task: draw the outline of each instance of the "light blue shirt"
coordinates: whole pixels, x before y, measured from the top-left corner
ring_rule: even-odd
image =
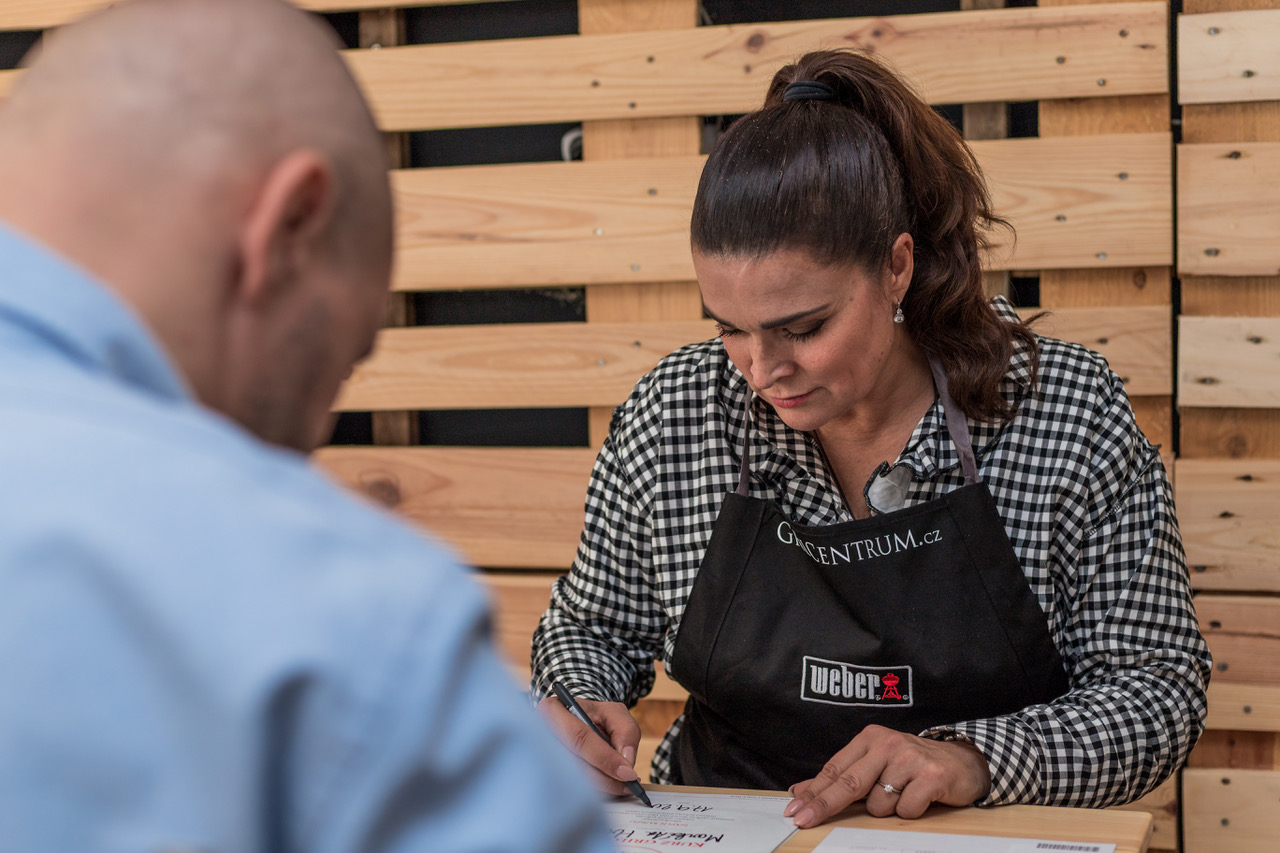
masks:
[[[334,487],[298,454],[271,447],[196,403],[145,327],[105,289],[60,259],[0,226],[0,850],[252,853],[259,851],[601,851],[613,849],[596,797],[565,748],[543,726],[493,652],[484,595],[444,553],[401,524]]]

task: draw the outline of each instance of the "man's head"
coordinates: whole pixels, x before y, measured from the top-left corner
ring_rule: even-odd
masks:
[[[84,267],[129,303],[160,339],[200,399],[273,443],[308,450],[322,439],[332,398],[353,362],[367,353],[383,314],[391,264],[392,215],[384,149],[367,107],[322,23],[279,0],[130,0],[52,35],[0,111],[0,218]]]

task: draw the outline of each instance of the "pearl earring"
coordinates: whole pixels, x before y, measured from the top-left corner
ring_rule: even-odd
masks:
[[[893,317],[893,322],[896,324],[901,324],[905,322],[905,317],[900,303],[898,303],[895,313]]]

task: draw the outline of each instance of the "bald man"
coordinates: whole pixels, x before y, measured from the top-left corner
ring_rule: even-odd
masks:
[[[0,110],[0,699],[0,851],[586,851],[611,847],[594,795],[562,747],[543,728],[493,653],[483,595],[444,554],[392,519],[348,497],[313,471],[304,456],[325,434],[330,403],[353,362],[369,351],[382,313],[391,266],[392,212],[383,154],[370,114],[321,25],[278,0],[132,0],[56,34]]]

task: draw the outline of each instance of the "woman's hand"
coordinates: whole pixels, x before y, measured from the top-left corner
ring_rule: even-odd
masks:
[[[971,744],[964,742],[943,742],[925,739],[872,724],[867,727],[829,761],[816,778],[798,783],[790,789],[794,798],[784,810],[784,816],[795,816],[795,824],[803,829],[816,826],[854,802],[865,798],[867,812],[880,818],[894,814],[909,819],[919,818],[933,802],[956,806],[967,806],[986,796],[991,788],[990,768],[984,756]]]
[[[540,702],[538,708],[547,718],[563,742],[588,765],[597,787],[606,792],[616,795],[627,794],[628,790],[623,783],[640,779],[634,768],[641,732],[638,724],[623,703],[578,699],[578,703],[594,723],[609,739],[608,744],[588,727],[570,714],[555,696],[548,696]]]

